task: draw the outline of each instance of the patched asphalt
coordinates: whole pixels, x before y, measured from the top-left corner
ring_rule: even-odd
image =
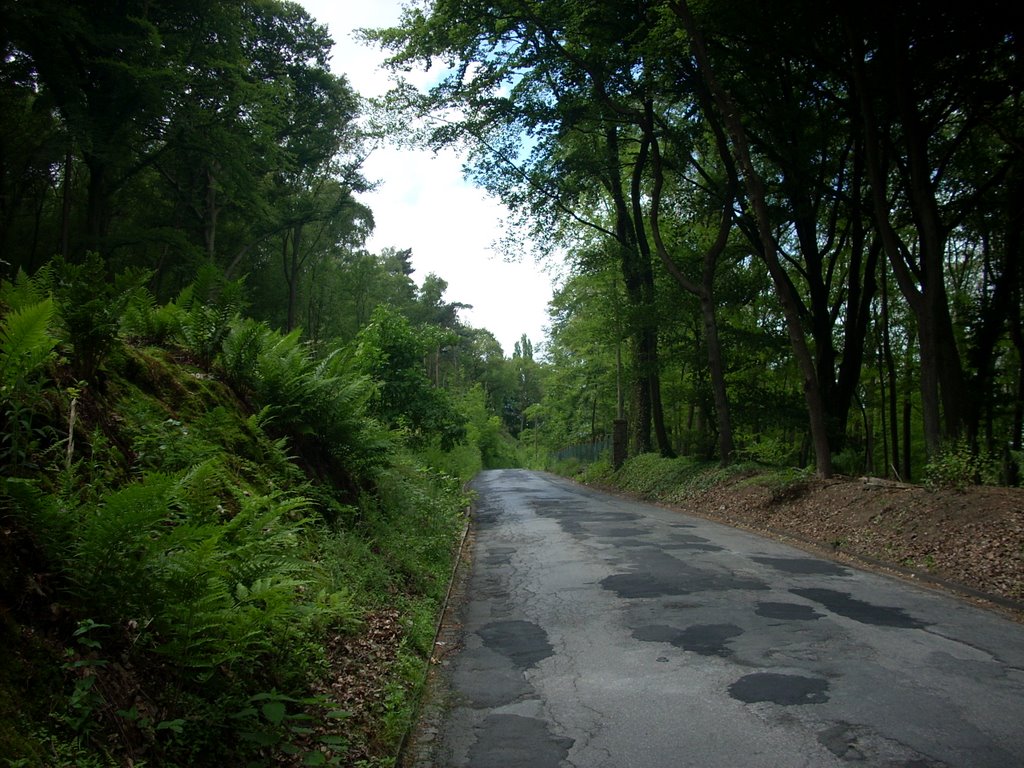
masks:
[[[412,750],[406,765],[462,768],[631,768],[782,766],[1024,766],[1024,627],[949,596],[820,558],[754,534],[593,491],[544,473],[502,469],[478,476],[470,568],[463,576],[463,597],[448,620],[449,646],[456,646],[435,672],[432,737]]]

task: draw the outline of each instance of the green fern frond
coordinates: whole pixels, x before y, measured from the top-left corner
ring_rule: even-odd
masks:
[[[49,332],[55,309],[53,301],[49,298],[13,311],[6,315],[0,323],[0,386],[12,386],[40,368],[50,357],[58,342]]]
[[[52,271],[49,266],[41,268],[35,276],[29,276],[23,269],[19,269],[12,281],[0,281],[0,308],[5,311],[12,310],[17,310],[32,304],[36,304],[48,296],[48,286],[52,278]]]
[[[272,333],[265,323],[247,318],[242,318],[232,324],[230,331],[224,340],[221,352],[221,360],[228,382],[237,388],[244,387],[254,388],[258,370],[258,366],[261,353],[268,344]]]

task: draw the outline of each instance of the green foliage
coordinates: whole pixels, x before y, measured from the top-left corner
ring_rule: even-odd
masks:
[[[221,359],[221,365],[226,379],[235,389],[253,388],[256,382],[260,380],[259,366],[264,347],[276,337],[266,324],[249,318],[238,318],[233,324],[223,344]]]
[[[44,390],[47,381],[43,375],[45,365],[53,359],[57,339],[51,335],[50,328],[55,313],[52,300],[46,299],[16,308],[0,317],[0,430],[2,437],[0,444],[0,466],[17,467],[29,466],[49,433],[47,429],[37,426],[40,413],[45,407]]]
[[[687,458],[667,459],[655,453],[648,453],[629,458],[615,475],[617,483],[624,489],[650,497],[660,498],[671,492],[696,474],[701,465]]]
[[[75,654],[62,661],[67,690],[55,693],[60,719],[55,734],[32,724],[30,741],[9,754],[76,754],[54,765],[90,764],[90,751],[67,746],[116,731],[155,759],[197,765],[295,752],[308,764],[342,764],[350,740],[343,717],[323,743],[306,734],[309,716],[320,717],[326,704],[309,698],[310,682],[330,672],[326,638],[359,632],[366,611],[398,606],[406,617],[402,661],[384,683],[386,698],[377,714],[379,745],[393,745],[408,721],[432,638],[432,627],[446,584],[465,501],[459,480],[423,468],[415,458],[401,454],[395,438],[365,414],[372,390],[366,377],[352,373],[340,351],[317,358],[296,334],[283,336],[262,324],[236,320],[223,346],[219,368],[256,411],[239,413],[240,400],[211,376],[180,369],[162,351],[125,349],[125,363],[107,375],[101,422],[91,406],[81,411],[75,458],[53,481],[2,479],[0,503],[19,531],[29,531],[55,577],[53,599],[89,625],[88,632],[66,639]],[[360,493],[332,484],[353,472],[374,480]],[[148,688],[145,707],[123,699],[120,691]],[[133,671],[153,677],[146,683],[120,679]],[[290,455],[290,445],[303,452],[303,464]]]
[[[924,470],[924,483],[932,487],[963,490],[972,485],[996,485],[999,481],[999,463],[993,456],[985,452],[973,450],[966,440],[962,438],[946,444],[938,453],[929,459]]]
[[[391,436],[367,415],[367,405],[373,391],[369,379],[352,370],[339,349],[317,359],[302,341],[298,330],[284,336],[259,324],[240,323],[228,338],[225,348],[225,366],[236,386],[248,391],[264,415],[262,419],[276,430],[292,434],[314,450],[340,463],[355,482],[372,481],[376,472],[394,446]]]
[[[37,373],[50,358],[58,340],[49,334],[55,306],[50,298],[10,312],[4,316],[0,327],[0,392],[16,391],[25,385],[27,378]]]
[[[603,471],[601,481],[654,500],[676,503],[696,496],[720,484],[737,481],[753,474],[763,476],[763,470],[756,469],[750,465],[735,464],[724,467],[717,463],[696,461],[688,458],[665,459],[658,454],[651,453],[629,458],[618,471]]]
[[[287,658],[303,651],[295,642],[311,619],[322,624],[352,617],[343,604],[316,589],[316,571],[304,557],[299,543],[308,505],[303,498],[236,492],[237,510],[233,514],[189,486],[206,474],[203,470],[180,476],[152,475],[75,512],[68,552],[70,587],[85,611],[114,625],[140,627],[136,641],[170,658],[185,677],[207,680],[231,668],[237,675],[260,668],[272,657]],[[302,660],[283,663],[283,669],[295,668]]]
[[[356,340],[353,361],[355,369],[372,379],[377,389],[372,405],[374,414],[391,427],[407,431],[412,440],[424,443],[434,436],[440,438],[443,450],[448,450],[465,437],[465,419],[457,410],[447,392],[433,385],[427,377],[423,367],[423,359],[428,349],[423,339],[405,318],[384,306],[375,310],[368,326],[362,330]]]
[[[503,428],[500,416],[491,412],[486,403],[486,398],[482,385],[476,384],[463,398],[462,407],[468,420],[467,427],[467,441],[478,448],[483,469],[507,468],[518,466],[518,460],[515,454],[514,447]]]
[[[178,297],[177,303],[183,310],[178,331],[180,337],[185,346],[197,359],[199,365],[207,371],[220,352],[238,314],[244,308],[242,280],[229,281],[212,264],[205,264],[195,282]]]
[[[446,449],[441,438],[435,438],[432,443],[419,449],[420,454],[429,466],[467,482],[482,469],[508,468],[520,465],[514,442],[504,430],[500,417],[490,411],[486,402],[486,396],[481,385],[476,383],[456,404],[466,422],[466,437],[463,442]]]
[[[245,706],[231,716],[241,740],[263,750],[269,750],[301,760],[302,766],[340,765],[348,741],[342,737],[331,734],[320,735],[314,744],[310,744],[309,736],[315,733],[312,726],[324,720],[342,720],[349,714],[332,708],[329,701],[316,697],[295,698],[275,691],[256,693],[249,697]],[[268,761],[256,761],[251,765],[266,765]]]
[[[181,334],[184,311],[180,305],[174,302],[158,305],[152,293],[142,287],[131,294],[124,311],[121,323],[121,333],[130,339],[156,345],[162,345]]]
[[[72,349],[70,357],[72,365],[78,378],[90,383],[95,381],[100,368],[117,346],[122,314],[149,275],[139,270],[130,270],[112,278],[104,261],[96,253],[90,253],[82,264],[76,264],[57,259],[52,266],[52,290],[65,336]]]
[[[836,473],[849,476],[859,476],[865,474],[865,454],[863,448],[858,446],[849,446],[838,454],[833,456],[833,468]]]
[[[91,618],[79,622],[72,636],[80,649],[70,647],[64,652],[67,660],[63,666],[64,671],[72,675],[74,680],[72,692],[68,699],[68,712],[63,716],[64,720],[76,734],[81,735],[96,727],[97,712],[107,703],[96,685],[98,678],[95,673],[97,669],[107,666],[108,660],[96,657],[101,648],[101,642],[90,635],[94,630],[108,628],[108,625],[95,623]]]
[[[609,481],[615,471],[611,461],[610,457],[603,457],[584,466],[577,476],[580,482],[585,483],[605,483]]]
[[[796,457],[796,451],[792,443],[781,437],[770,435],[760,435],[748,439],[738,438],[737,456],[742,460],[751,461],[768,467],[779,467],[792,465]]]
[[[136,414],[140,424],[138,431],[133,435],[132,448],[135,454],[136,469],[144,471],[159,470],[165,472],[174,472],[190,468],[198,462],[206,460],[219,451],[217,447],[189,433],[189,429],[181,420],[173,418],[161,418],[162,414],[156,411]]]

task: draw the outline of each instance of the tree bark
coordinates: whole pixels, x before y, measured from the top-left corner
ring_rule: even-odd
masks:
[[[206,214],[203,234],[206,253],[211,262],[215,261],[216,249],[216,236],[219,210],[216,199],[216,180],[214,168],[210,167],[206,172],[206,191],[205,202]]]
[[[660,364],[658,350],[658,326],[656,310],[656,301],[651,249],[644,225],[642,184],[651,150],[652,136],[645,131],[632,171],[630,189],[632,239],[635,244],[642,305],[641,320],[641,342],[643,346],[643,359],[646,366],[644,377],[650,390],[649,397],[652,423],[658,450],[664,458],[673,458],[674,454],[666,431],[660,384]],[[649,100],[644,108],[648,115],[651,108]]]
[[[286,334],[290,332],[295,328],[295,316],[298,297],[298,284],[302,263],[300,255],[302,243],[302,224],[297,224],[283,234],[282,255],[282,260],[287,288]]]
[[[912,83],[907,72],[906,47],[897,40],[897,32],[888,29],[880,35],[879,59],[895,111],[900,117],[904,132],[905,168],[900,178],[913,219],[919,256],[915,257],[894,226],[887,194],[889,175],[888,163],[882,156],[882,146],[890,137],[883,135],[874,105],[874,96],[865,69],[863,35],[848,25],[852,62],[852,84],[860,103],[865,135],[865,154],[871,187],[875,224],[898,285],[917,320],[920,345],[921,393],[925,440],[929,456],[938,451],[944,438],[955,438],[960,433],[965,397],[963,369],[953,330],[946,287],[943,262],[946,237],[931,176],[933,170],[928,157],[928,137],[921,126]]]
[[[68,260],[70,255],[70,235],[72,202],[71,195],[73,168],[73,156],[69,149],[65,154],[63,169],[60,232],[60,254],[64,260]]]
[[[87,209],[86,228],[88,248],[98,252],[102,251],[109,224],[109,196],[107,180],[107,168],[100,158],[86,153],[84,161],[89,173],[89,179],[87,197]]]
[[[811,441],[817,472],[821,477],[831,477],[833,473],[825,407],[819,386],[815,363],[807,343],[799,312],[799,302],[778,257],[775,241],[770,228],[770,219],[763,182],[752,163],[746,133],[730,94],[719,83],[711,67],[703,37],[694,20],[686,0],[671,3],[673,9],[691,38],[695,58],[732,142],[732,148],[749,200],[754,212],[762,253],[784,312],[789,337],[802,379],[804,397],[809,416]]]
[[[650,208],[650,221],[652,237],[659,257],[667,272],[682,289],[698,298],[700,303],[718,430],[718,454],[721,465],[729,464],[734,458],[734,443],[729,402],[725,377],[725,369],[713,296],[713,284],[718,261],[726,246],[731,225],[734,196],[731,183],[725,198],[720,226],[715,241],[707,248],[702,256],[701,282],[698,284],[688,278],[672,257],[664,241],[660,225],[660,206],[664,181],[662,158],[658,141],[653,135],[653,119],[647,119],[646,128],[651,133],[653,185]]]
[[[881,283],[882,289],[882,350],[888,384],[889,427],[892,451],[892,460],[891,464],[894,470],[900,466],[900,457],[897,378],[894,356],[892,351],[890,327],[889,306],[888,275],[883,275]],[[910,448],[906,445],[905,450]]]
[[[652,422],[649,347],[645,339],[644,326],[651,321],[645,316],[654,309],[646,305],[639,254],[635,239],[635,232],[620,174],[620,152],[617,128],[610,123],[605,129],[605,146],[608,161],[606,183],[613,200],[615,211],[615,237],[619,246],[621,266],[626,294],[634,310],[640,317],[633,320],[630,331],[632,338],[631,350],[633,359],[632,396],[634,411],[631,427],[634,453],[649,453],[652,448],[651,434]]]

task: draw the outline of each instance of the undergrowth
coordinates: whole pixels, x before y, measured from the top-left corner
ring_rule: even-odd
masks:
[[[376,384],[348,364],[341,350],[315,356],[300,340],[241,317],[238,287],[210,275],[174,302],[157,307],[137,274],[89,294],[98,267],[92,262],[0,285],[0,409],[4,438],[0,453],[0,633],[6,652],[0,666],[0,753],[8,766],[346,765],[389,761],[411,717],[416,685],[422,678],[466,503],[462,485],[498,443],[477,440],[454,456],[434,443],[425,460],[368,410]],[[400,617],[376,642],[391,648],[397,659],[373,685],[380,693],[359,716],[340,708],[330,682],[347,662],[344,650],[366,631],[368,618],[387,609]],[[71,307],[74,299],[92,295],[104,298],[101,304]],[[484,435],[492,424],[477,417],[474,435]]]
[[[691,499],[718,486],[731,483],[758,483],[782,489],[806,480],[807,474],[804,470],[766,467],[758,463],[746,461],[725,466],[688,457],[665,458],[655,452],[629,457],[617,471],[607,458],[585,464],[576,461],[563,462],[552,467],[553,471],[576,479],[581,482],[618,488],[648,499],[668,503],[676,503]]]

